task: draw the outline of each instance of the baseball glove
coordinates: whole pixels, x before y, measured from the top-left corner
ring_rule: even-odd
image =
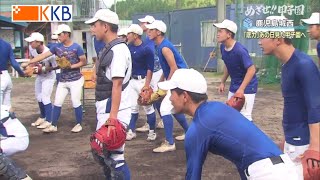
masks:
[[[112,151],[117,149],[121,147],[125,142],[126,136],[126,132],[125,128],[118,119],[109,118],[105,124],[101,127],[94,133],[91,135],[90,139],[90,143],[92,150],[96,152],[97,154],[102,156],[103,154],[103,150],[105,149],[109,151]]]
[[[320,178],[320,152],[319,152],[312,150],[306,150],[302,156],[301,161],[303,168],[303,170],[304,180],[319,180]]]
[[[138,104],[143,106],[148,105],[149,105],[149,103],[151,98],[152,92],[153,94],[153,90],[150,86],[148,87],[146,86],[142,88],[137,101]]]
[[[226,103],[228,105],[239,111],[241,111],[241,110],[243,107],[245,103],[245,96],[243,94],[239,94],[237,93],[233,95]]]
[[[33,71],[34,71],[32,66],[27,66],[26,68],[25,66],[24,73],[26,77],[31,77],[33,75]]]
[[[24,72],[27,77],[31,77],[34,74],[39,74],[43,73],[44,70],[45,72],[45,66],[41,65],[43,64],[35,63],[37,64],[32,63],[34,64],[30,64],[26,67],[25,68]]]
[[[71,68],[71,64],[69,60],[64,56],[60,57],[62,58],[58,57],[56,59],[57,65],[62,69],[67,69]]]

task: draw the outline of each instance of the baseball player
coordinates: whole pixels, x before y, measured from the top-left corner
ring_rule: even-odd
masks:
[[[319,69],[320,67],[320,13],[318,12],[313,12],[309,19],[302,19],[302,23],[303,22],[309,25],[308,32],[311,39],[314,39],[318,41],[317,46],[317,51],[318,57]]]
[[[29,135],[26,129],[22,123],[16,118],[14,113],[9,111],[11,110],[10,106],[5,105],[1,105],[0,110],[1,114],[0,115],[1,118],[0,123],[0,132],[1,136],[0,145],[1,153],[6,154],[4,155],[10,156],[18,152],[20,152],[26,150],[29,144]]]
[[[156,52],[160,62],[163,73],[162,78],[161,76],[160,81],[169,80],[175,71],[182,68],[187,68],[187,65],[180,54],[174,47],[172,43],[164,36],[167,28],[165,22],[158,20],[156,20],[152,23],[145,26],[148,28],[148,34],[149,38],[155,42],[156,46]],[[153,149],[153,152],[164,152],[173,151],[176,149],[173,137],[173,119],[171,115],[173,107],[169,99],[170,95],[170,92],[167,92],[167,94],[164,98],[161,103],[160,109],[160,113],[164,124],[166,139],[164,143],[162,143],[160,147]],[[186,133],[188,126],[187,121],[184,114],[173,113],[175,117],[179,123],[183,128]]]
[[[170,100],[176,113],[185,113],[193,117],[193,119],[186,134],[185,141],[185,145],[187,164],[186,180],[197,180],[201,179],[202,167],[208,152],[222,156],[235,164],[242,179],[277,180],[288,179],[292,180],[297,178],[294,165],[287,154],[283,154],[276,144],[257,127],[243,116],[236,110],[223,103],[213,101],[209,102],[207,94],[207,84],[205,79],[202,74],[195,70],[191,69],[177,69],[169,81],[165,81],[158,84],[160,89],[171,90]]]
[[[259,39],[259,44],[265,55],[273,55],[277,57],[282,64],[281,71],[282,93],[284,98],[283,119],[282,123],[285,137],[284,150],[296,164],[300,179],[303,179],[301,162],[299,158],[302,154],[307,157],[309,150],[316,152],[318,157],[318,164],[320,160],[320,89],[320,74],[316,66],[311,57],[293,47],[291,39],[283,38],[268,39]],[[285,20],[286,18],[282,16],[271,16],[266,19],[275,20]],[[275,28],[265,29],[265,31],[283,31]],[[284,31],[294,31],[294,28],[289,28]],[[305,176],[305,167],[303,167]]]
[[[58,36],[57,34],[52,34],[51,37],[51,41],[52,39],[51,43],[48,43],[48,47],[49,49],[58,44],[59,43]],[[56,81],[58,85],[60,77],[61,70],[62,69],[57,69],[55,70],[56,76]]]
[[[143,41],[144,41],[145,44],[154,51],[154,68],[152,77],[151,82],[151,86],[154,91],[157,91],[158,89],[157,83],[158,83],[163,73],[159,60],[159,57],[156,55],[155,50],[155,45],[154,41],[150,40],[148,36],[147,35],[147,31],[148,29],[146,27],[147,24],[150,24],[155,21],[154,17],[149,15],[148,15],[143,18],[139,19],[138,19],[140,23],[139,25],[140,25],[146,35]],[[141,132],[145,132],[149,131],[149,125],[150,124],[146,123],[141,127],[136,129],[136,131]],[[154,104],[154,106],[157,110],[160,115],[160,109],[161,101],[156,101]],[[161,119],[157,125],[157,129],[158,127],[159,129],[164,128],[162,119]]]
[[[130,52],[125,42],[118,38],[117,37],[119,19],[117,14],[107,9],[100,9],[95,14],[93,18],[85,22],[86,24],[90,24],[92,31],[98,40],[105,40],[106,45],[100,53],[99,58],[99,63],[96,68],[97,72],[96,91],[95,90],[96,102],[96,110],[98,123],[97,124],[97,129],[99,129],[109,118],[118,119],[126,128],[130,122],[131,116],[131,100],[130,89],[128,86],[131,74],[132,67],[131,56]],[[124,160],[124,151],[125,143],[124,145],[115,152],[110,152],[110,157],[104,160],[112,162],[116,160],[115,171],[123,175],[125,180],[130,180],[130,171],[128,166]],[[104,175],[109,176],[106,171]]]
[[[150,88],[154,65],[154,53],[141,39],[143,32],[142,28],[138,24],[133,24],[129,26],[127,33],[128,46],[131,53],[132,61],[132,72],[131,79],[129,84],[131,91],[130,95],[132,100],[131,111],[131,118],[127,135],[127,140],[131,140],[136,137],[135,129],[136,127],[136,122],[138,118],[139,112],[139,107],[137,100],[142,89],[146,88],[146,89]],[[156,120],[156,116],[155,111],[153,105],[149,105],[147,106],[143,106],[145,112],[147,116],[147,121],[150,127],[149,133],[147,139],[148,141],[152,141],[156,139],[155,126]]]
[[[217,42],[222,43],[220,47],[222,58],[225,64],[224,68],[224,72],[218,91],[221,93],[225,91],[225,83],[228,77],[231,76],[231,82],[228,95],[228,100],[235,94],[244,94],[246,102],[241,112],[246,118],[252,121],[252,112],[256,91],[257,93],[258,82],[257,78],[255,74],[256,70],[252,60],[249,55],[247,49],[241,44],[234,39],[234,37],[237,31],[237,25],[232,21],[227,19],[220,23],[214,23],[214,26],[218,28],[217,38]]]
[[[127,34],[127,28],[124,28],[120,29],[117,33],[119,39],[120,37],[123,41],[127,42],[128,41],[127,36],[128,32]]]
[[[40,116],[35,122],[30,125],[35,126],[37,126],[38,129],[42,129],[47,127],[45,126],[41,126],[46,124],[48,123],[43,124],[46,120],[49,124],[51,121],[52,111],[51,96],[56,76],[54,71],[47,71],[37,75],[37,77],[35,81],[35,91],[36,99],[37,99],[40,111]],[[35,32],[30,35],[30,37],[26,38],[25,41],[29,42],[33,50],[32,52],[31,50],[31,56],[34,57],[38,56],[38,55],[46,52],[49,51],[49,47],[48,49],[44,44],[44,38],[42,34],[38,32]],[[41,61],[41,63],[44,67],[51,68],[56,67],[57,65],[55,60],[55,56],[53,55]]]
[[[14,179],[31,180],[31,178],[8,157],[20,152],[25,151],[29,144],[29,134],[24,126],[15,115],[11,108],[5,105],[0,105],[0,138],[1,136],[0,143],[0,164],[1,168],[0,175],[0,179],[4,178],[9,179]]]
[[[83,114],[81,102],[81,98],[82,88],[84,83],[84,79],[79,69],[86,64],[86,58],[83,50],[79,44],[72,42],[71,37],[71,30],[69,26],[65,24],[60,24],[55,34],[59,35],[59,40],[61,43],[53,47],[48,51],[37,56],[29,61],[29,64],[41,61],[46,58],[54,54],[59,57],[65,57],[71,64],[70,68],[61,70],[61,76],[57,87],[54,105],[52,115],[52,123],[46,122],[41,125],[46,128],[42,131],[48,133],[57,131],[57,123],[61,113],[61,108],[64,101],[69,91],[70,91],[72,103],[73,104],[76,120],[76,124],[71,131],[75,133],[82,131],[81,121],[82,123]]]
[[[103,40],[97,40],[95,36],[93,39],[94,49],[96,50],[94,51],[93,58],[92,57],[94,64],[94,66],[92,68],[93,71],[92,76],[91,78],[93,82],[96,82],[96,66],[98,63],[98,56],[100,51],[104,48],[106,44],[105,43]],[[90,27],[91,31],[93,30]]]
[[[11,97],[12,83],[11,78],[7,70],[8,66],[8,62],[10,62],[11,66],[18,72],[20,76],[24,76],[24,73],[15,59],[11,45],[7,42],[0,38],[0,85],[1,89],[0,94],[0,103],[7,106],[11,107]]]

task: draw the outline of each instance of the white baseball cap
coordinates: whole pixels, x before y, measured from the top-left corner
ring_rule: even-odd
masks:
[[[59,35],[60,33],[65,32],[71,32],[71,29],[68,25],[64,24],[60,24],[59,26],[58,24],[58,29],[53,33]]]
[[[58,35],[56,34],[52,34],[51,39],[53,40],[57,40],[58,39]]]
[[[309,19],[302,19],[300,20],[307,24],[314,25],[319,25],[320,23],[320,14],[319,12],[316,12],[312,13],[312,14]]]
[[[118,36],[127,36],[127,32],[128,34],[127,30],[129,29],[125,28],[121,28],[117,33]]]
[[[166,33],[167,28],[165,23],[163,21],[159,20],[155,20],[153,23],[145,25],[147,27],[145,28],[152,29],[156,29],[164,33]]]
[[[249,28],[248,31],[257,32],[266,32],[270,31],[275,32],[281,32],[294,31],[294,27],[260,27],[256,28]],[[269,16],[265,18],[267,19],[265,20],[272,20],[270,21],[277,20],[286,20],[288,19],[284,16]]]
[[[151,24],[152,23],[156,20],[155,19],[153,16],[147,15],[143,18],[138,19],[139,21],[145,23],[146,22]]]
[[[206,94],[207,92],[207,83],[203,75],[197,71],[193,69],[179,69],[175,71],[170,80],[158,83],[159,88],[165,90],[169,90],[177,88],[187,91],[200,94]]]
[[[84,22],[87,24],[91,24],[99,20],[113,24],[117,25],[119,24],[119,20],[118,15],[114,12],[108,9],[100,9],[95,13],[94,17]]]
[[[29,37],[25,38],[25,41],[30,42],[37,41],[44,42],[44,37],[41,33],[37,32],[33,32],[35,33],[32,33]]]
[[[233,21],[226,19],[221,23],[214,23],[213,26],[214,26],[221,29],[226,29],[234,33],[235,35],[237,31],[237,27],[236,23],[233,22]]]
[[[127,32],[128,33],[134,33],[141,36],[143,33],[143,29],[137,24],[131,24],[128,29]]]

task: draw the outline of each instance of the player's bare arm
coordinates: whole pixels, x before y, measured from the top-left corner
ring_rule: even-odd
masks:
[[[222,75],[220,86],[218,87],[218,91],[221,93],[225,91],[225,83],[227,79],[229,76],[229,75],[226,65],[224,65],[223,76]]]
[[[170,80],[173,74],[178,68],[176,63],[175,60],[173,52],[168,48],[166,47],[165,46],[162,50],[162,54],[163,54],[170,68],[170,72],[167,80]]]
[[[319,123],[309,124],[310,137],[310,141],[309,150],[314,150],[318,152],[320,152],[320,123],[318,122]]]
[[[74,64],[71,65],[71,69],[74,69],[79,68],[86,65],[87,63],[86,56],[84,55],[80,56],[79,55],[79,59],[80,61],[78,63]]]
[[[247,72],[241,85],[237,91],[236,93],[240,93],[243,94],[245,89],[250,82],[254,76],[256,71],[256,69],[254,65],[251,65],[247,70]]]
[[[112,80],[113,83],[112,88],[112,101],[110,113],[110,118],[117,118],[118,113],[121,99],[122,86],[123,80],[125,78],[119,77],[113,77]]]
[[[49,51],[46,52],[41,54],[40,54],[34,58],[29,60],[28,64],[39,62],[52,55],[54,55]]]
[[[153,72],[151,70],[147,70],[147,74],[146,78],[145,87],[149,87],[150,85],[151,80],[152,78]]]

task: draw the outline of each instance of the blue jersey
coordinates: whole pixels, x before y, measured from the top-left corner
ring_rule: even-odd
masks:
[[[242,45],[238,42],[237,41],[232,49],[233,50],[227,51],[225,49],[225,45],[221,44],[220,48],[222,56],[222,58],[225,64],[229,74],[231,78],[231,82],[229,91],[233,93],[234,93],[238,90],[242,83],[249,67],[253,65],[253,62],[248,53],[247,49]],[[244,91],[245,94],[253,94],[257,92],[258,82],[256,75],[254,75],[252,79]]]
[[[97,56],[99,56],[99,52],[105,47],[106,43],[105,42],[101,40],[96,40],[98,39],[94,38],[94,46],[96,53]]]
[[[58,44],[58,42],[49,42],[47,46],[49,49]]]
[[[285,137],[286,142],[290,144],[299,146],[309,144],[310,137],[309,128],[309,124],[317,123],[320,122],[320,74],[315,64],[311,58],[307,54],[303,53],[296,49],[291,57],[286,64],[282,65],[282,71],[281,75],[282,81],[282,93],[284,98],[283,121],[283,126]]]
[[[152,72],[153,72],[154,66],[154,52],[147,46],[146,46],[144,42],[141,45],[137,46],[130,44],[128,46],[131,54],[132,60],[132,75],[139,75],[146,76],[147,74],[147,70],[149,70]]]
[[[65,56],[70,62],[71,64],[75,64],[79,62],[81,62],[80,61],[79,57],[85,54],[84,53],[84,52],[80,45],[76,43],[74,43],[70,46],[69,47],[65,47],[62,43],[58,43],[57,45],[50,48],[50,52],[53,54],[57,55],[59,57]],[[59,81],[62,82],[66,82],[75,81],[81,78],[82,76],[82,74],[80,72],[80,68],[77,68],[73,69],[61,69],[61,73]]]
[[[156,72],[160,70],[161,68],[160,61],[159,63],[159,58],[155,52],[155,46],[154,41],[150,40],[147,36],[144,40],[145,44],[153,51],[154,55],[154,68],[153,72]]]
[[[202,167],[208,152],[222,156],[235,164],[242,179],[246,179],[244,172],[247,167],[251,164],[262,159],[281,155],[281,151],[274,142],[257,127],[253,123],[248,120],[236,110],[220,102],[203,102],[197,109],[185,137],[185,147],[187,162],[187,167],[186,180],[197,180],[201,179]],[[211,167],[213,172],[215,167]]]
[[[320,40],[317,44],[317,53],[319,59],[320,57]]]
[[[7,42],[0,38],[0,71],[7,70],[8,64],[9,59],[12,66],[19,74],[19,75],[23,76],[24,73],[23,72],[18,63],[15,59],[11,45]]]
[[[161,67],[163,71],[164,76],[167,80],[168,78],[170,73],[170,69],[169,65],[167,61],[162,53],[162,49],[165,47],[169,48],[172,52],[174,56],[175,61],[178,68],[179,69],[184,68],[188,68],[186,63],[183,58],[176,49],[173,45],[169,40],[165,38],[161,43],[161,44],[157,46],[156,52],[159,58]]]

